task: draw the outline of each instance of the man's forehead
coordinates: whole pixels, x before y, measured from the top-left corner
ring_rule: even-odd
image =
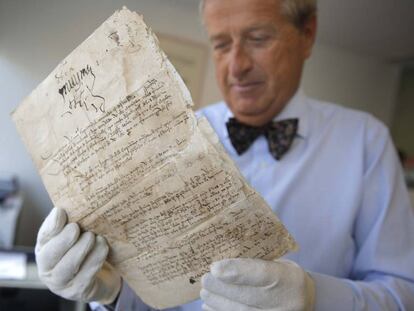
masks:
[[[285,0],[247,0],[243,1],[237,0],[202,0],[201,3],[201,9],[203,10],[207,5],[215,2],[223,4],[228,4],[233,6],[234,7],[235,7],[237,3],[244,2],[245,2],[249,3],[253,5],[258,5],[262,3],[275,4],[279,4]]]
[[[258,12],[262,13],[266,12],[270,13],[274,11],[280,11],[281,7],[282,0],[205,0],[202,11],[203,15],[211,11],[224,14],[229,14],[242,11],[253,12]]]
[[[243,30],[243,31],[258,28],[269,27],[274,24],[281,18],[279,0],[206,0],[203,15],[204,21],[210,36],[215,35],[225,29],[228,30],[233,29],[238,31]]]
[[[226,37],[232,32],[234,33],[237,32],[237,34],[242,35],[247,35],[252,33],[261,31],[265,31],[269,33],[275,33],[277,30],[275,26],[271,24],[267,23],[259,22],[256,24],[252,24],[245,27],[240,27],[236,29],[230,29],[230,27],[226,29],[220,28],[218,28],[209,32],[209,39],[212,41]]]

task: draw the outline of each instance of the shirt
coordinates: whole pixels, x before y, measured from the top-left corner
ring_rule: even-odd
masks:
[[[245,154],[239,156],[231,144],[225,124],[232,114],[223,102],[202,109],[201,114],[207,118],[227,151],[252,187],[261,194],[299,244],[299,251],[284,256],[296,262],[310,274],[315,283],[316,293],[315,310],[414,310],[414,215],[398,158],[387,128],[379,121],[368,114],[308,98],[299,91],[275,119],[299,118],[298,132],[290,149],[279,162],[270,155],[265,137],[259,137]],[[152,310],[144,305],[124,283],[117,305],[117,310]],[[171,310],[195,311],[201,309],[202,301],[197,301]]]

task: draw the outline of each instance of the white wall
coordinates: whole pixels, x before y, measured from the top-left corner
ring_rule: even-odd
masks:
[[[370,112],[390,126],[393,118],[394,108],[399,88],[400,67],[396,65],[386,64],[378,60],[362,55],[358,55],[332,47],[318,44],[314,49],[312,57],[305,66],[304,76],[302,81],[302,85],[307,94],[314,97],[338,103],[350,107],[363,110]]]
[[[66,1],[44,0],[0,0],[0,164],[0,171],[16,172],[22,184],[26,200],[20,224],[22,231],[18,233],[18,244],[33,245],[37,229],[42,219],[51,208],[51,203],[43,186],[11,122],[9,114],[28,93],[52,71],[55,66],[109,16],[122,5],[144,14],[146,21],[155,31],[182,37],[200,42],[207,42],[198,19],[196,5],[185,6],[181,3],[192,3],[188,0],[125,0],[121,2],[105,0],[74,0]],[[394,96],[398,79],[398,68],[364,57],[330,47],[318,45],[313,56],[307,65],[304,74],[303,87],[307,94],[324,99],[371,111],[388,124],[391,120],[394,102]],[[221,98],[215,83],[213,66],[210,60],[207,69],[201,106]]]

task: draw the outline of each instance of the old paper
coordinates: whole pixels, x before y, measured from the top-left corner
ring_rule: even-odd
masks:
[[[157,40],[138,14],[123,9],[116,12],[64,60],[57,67],[14,112],[13,118],[24,141],[31,154],[54,204],[65,209],[71,221],[78,222],[83,230],[90,230],[107,238],[111,248],[109,260],[142,300],[153,307],[164,308],[179,305],[198,298],[200,289],[199,280],[213,261],[231,257],[253,257],[272,259],[282,255],[295,246],[294,241],[260,196],[248,186],[230,159],[223,150],[213,130],[205,119],[197,120],[191,108],[191,97],[181,79],[158,46]]]

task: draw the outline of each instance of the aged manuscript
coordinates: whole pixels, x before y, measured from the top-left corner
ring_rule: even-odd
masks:
[[[108,260],[118,271],[144,302],[155,308],[166,308],[182,304],[198,298],[201,278],[213,261],[234,257],[277,258],[295,247],[295,242],[261,197],[247,184],[220,144],[215,133],[204,118],[197,120],[192,110],[192,99],[182,80],[158,46],[157,40],[140,15],[124,8],[113,15],[65,59],[57,67],[23,102],[13,114],[13,118],[42,178],[53,203],[67,211],[70,221],[78,222],[83,230],[89,230],[106,237],[111,250]]]

